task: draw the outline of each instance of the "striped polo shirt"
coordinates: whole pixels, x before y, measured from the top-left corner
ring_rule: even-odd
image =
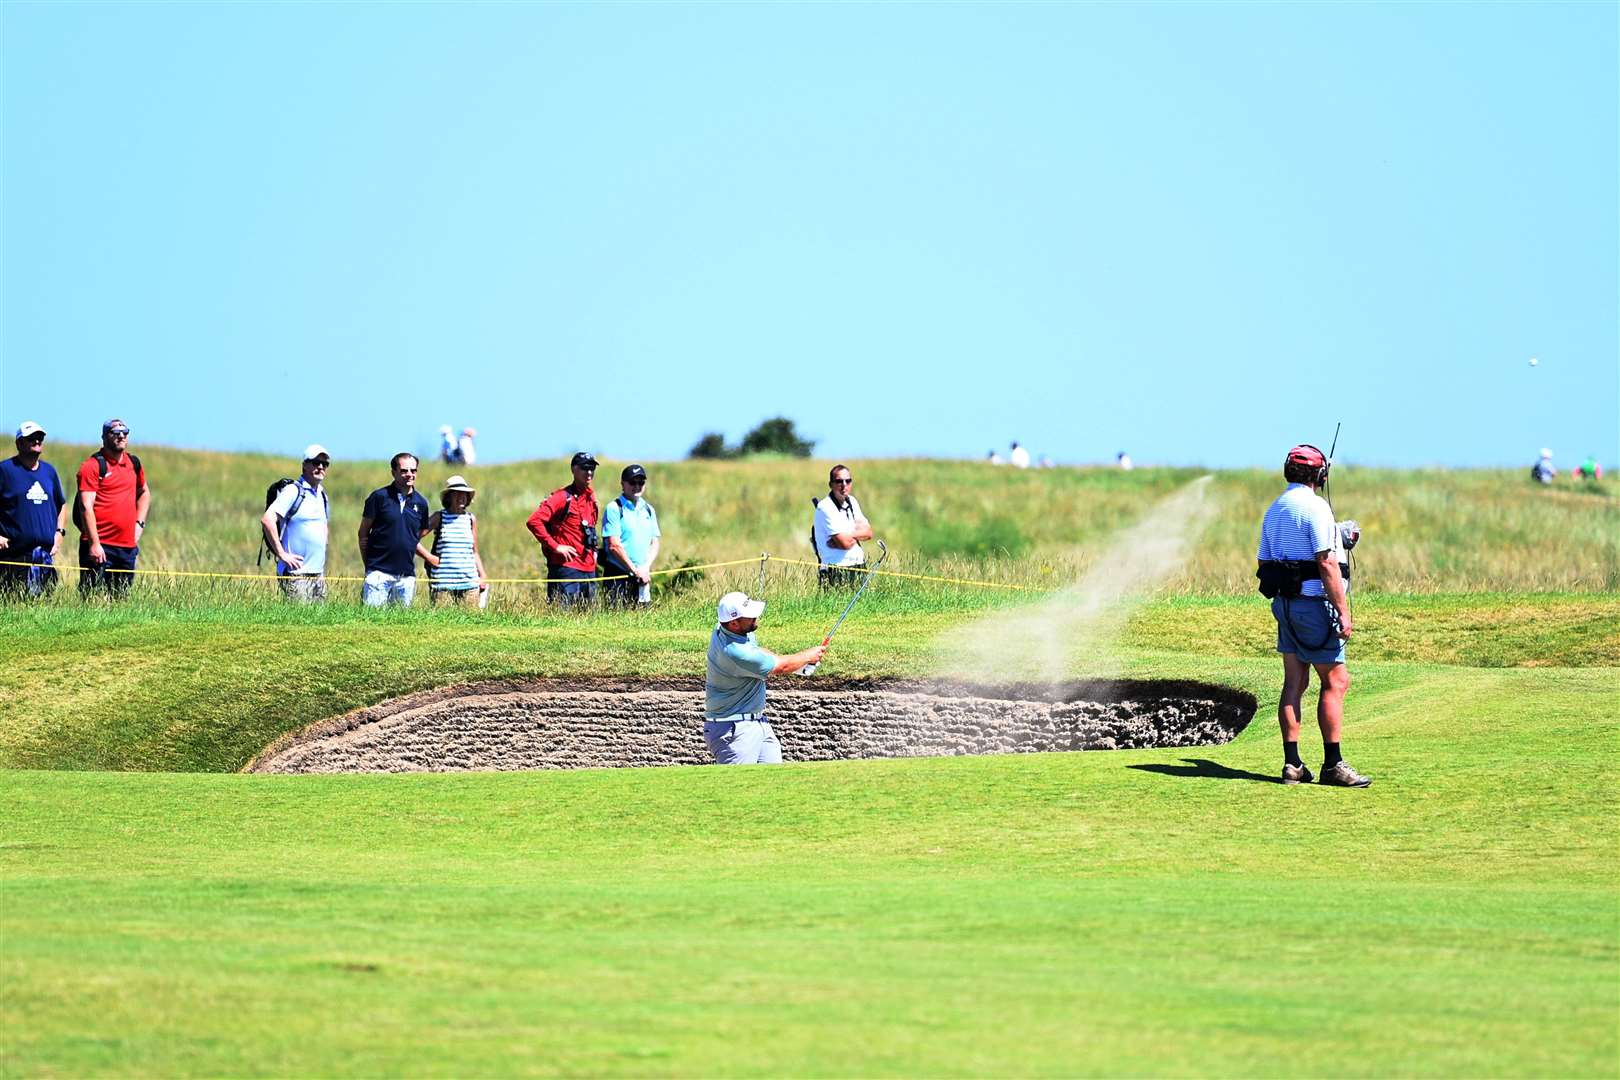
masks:
[[[429,568],[430,588],[439,591],[466,591],[478,587],[478,578],[474,552],[473,529],[474,516],[469,512],[455,514],[442,509],[433,551],[440,560],[439,566]]]
[[[1315,560],[1318,552],[1332,550],[1338,562],[1345,561],[1331,507],[1306,484],[1291,484],[1267,509],[1262,522],[1257,559],[1263,561]],[[1325,590],[1320,580],[1312,579],[1302,582],[1301,596],[1323,596]]]

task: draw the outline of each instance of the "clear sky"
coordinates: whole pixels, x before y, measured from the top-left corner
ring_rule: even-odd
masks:
[[[826,455],[980,456],[1015,439],[1064,463],[1108,460],[1121,448],[1142,462],[1275,465],[1293,441],[1325,442],[1342,418],[1341,460],[1395,464],[1528,465],[1545,444],[1565,469],[1587,453],[1620,458],[1620,27],[1615,3],[1461,4],[83,4],[1,4],[0,423],[37,419],[58,437],[92,442],[107,415],[129,420],[135,443],[292,452],[317,439],[342,458],[428,448],[439,423],[477,426],[485,459],[506,460],[590,448],[614,460],[679,458],[705,430],[737,438],[766,416],[790,415]]]

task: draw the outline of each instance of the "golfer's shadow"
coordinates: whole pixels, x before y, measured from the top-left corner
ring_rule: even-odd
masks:
[[[1207,759],[1182,759],[1186,764],[1180,765],[1151,763],[1130,765],[1126,768],[1175,777],[1202,778],[1224,780],[1244,780],[1278,784],[1282,783],[1280,775],[1262,774],[1229,767]]]

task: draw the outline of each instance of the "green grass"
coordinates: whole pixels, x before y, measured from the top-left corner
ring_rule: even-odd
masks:
[[[1614,1075],[1616,1062],[1617,860],[1612,671],[1487,670],[1369,664],[1354,692],[1349,748],[1377,783],[1364,793],[1272,785],[1276,753],[1265,723],[1224,749],[792,765],[772,770],[697,769],[407,777],[299,777],[10,773],[3,787],[4,1035],[7,1074],[836,1075],[1282,1075]],[[1238,685],[1268,683],[1270,662],[1208,664],[1204,673]]]
[[[0,912],[0,1075],[1214,1075],[1613,1076],[1620,1071],[1620,724],[1620,502],[1605,489],[1531,489],[1515,473],[1342,473],[1340,507],[1369,528],[1360,566],[1345,749],[1376,784],[1363,792],[1277,785],[1273,625],[1250,580],[1254,523],[1277,483],[1259,472],[1216,475],[1212,525],[1156,595],[1130,611],[1119,638],[1071,655],[1071,672],[1202,679],[1254,692],[1261,714],[1232,745],[1206,749],[557,773],[317,777],[225,775],[288,729],[417,689],[476,679],[581,673],[697,674],[716,593],[759,583],[755,566],[718,571],[640,616],[557,615],[514,585],[493,612],[286,607],[266,581],[144,580],[128,604],[80,603],[69,588],[48,603],[0,607]],[[1032,594],[884,579],[869,590],[825,667],[827,675],[910,675],[940,663],[940,637],[992,613],[1039,628],[1050,588],[1097,564],[1111,536],[1199,472],[1013,471],[951,463],[854,462],[869,508],[881,509],[898,567],[1032,584]],[[825,462],[658,465],[653,488],[673,557],[702,561],[777,551],[796,556]],[[262,488],[287,462],[142,448],[157,494],[148,566],[247,568]],[[478,470],[490,568],[497,577],[536,572],[521,520],[561,469],[530,464]],[[770,566],[765,644],[792,649],[819,637],[839,607],[794,566]],[[383,467],[339,465],[333,510],[355,510]]]

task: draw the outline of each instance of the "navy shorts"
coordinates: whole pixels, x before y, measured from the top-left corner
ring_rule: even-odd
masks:
[[[1296,654],[1300,659],[1313,664],[1335,664],[1345,662],[1344,641],[1338,635],[1339,625],[1335,609],[1326,597],[1319,596],[1288,599],[1278,596],[1271,601],[1272,611],[1278,625],[1277,652]]]

